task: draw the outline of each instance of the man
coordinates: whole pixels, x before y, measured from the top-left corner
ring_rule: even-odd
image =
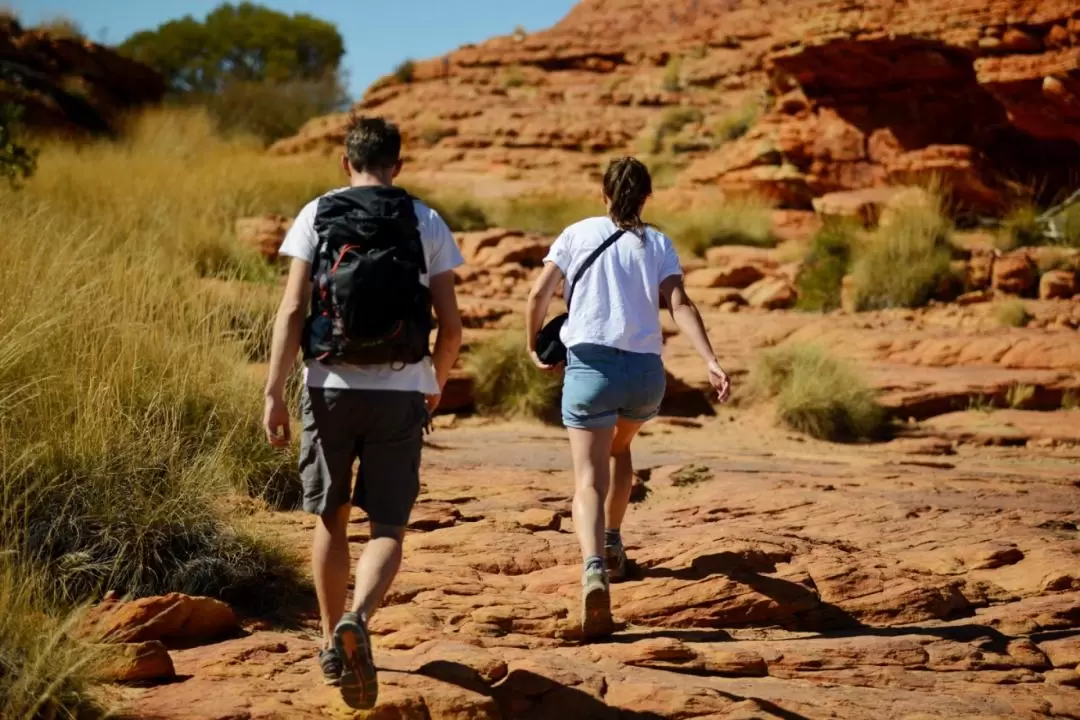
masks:
[[[300,460],[305,510],[319,516],[314,538],[313,572],[321,614],[323,645],[318,658],[327,684],[338,685],[349,706],[366,710],[376,704],[377,682],[367,625],[401,566],[404,531],[419,491],[419,471],[423,433],[459,353],[462,329],[451,270],[464,262],[449,229],[438,214],[392,184],[402,167],[399,129],[383,119],[354,119],[347,135],[342,163],[350,184],[310,203],[299,213],[279,252],[292,258],[286,289],[275,323],[264,419],[268,439],[276,448],[290,446],[289,416],[284,396],[287,376],[301,347],[306,361]],[[358,563],[351,612],[344,612],[350,568],[347,528],[353,504],[368,512],[372,535]],[[432,309],[439,323],[433,352],[429,353]],[[353,463],[361,462],[353,488]]]

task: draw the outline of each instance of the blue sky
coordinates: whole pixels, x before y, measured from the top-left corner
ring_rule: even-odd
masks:
[[[343,62],[349,73],[351,92],[356,98],[378,77],[389,72],[403,59],[437,56],[468,42],[478,42],[494,35],[510,34],[519,23],[531,32],[551,26],[567,13],[577,0],[361,0],[320,0],[316,3],[302,0],[263,0],[263,4],[285,12],[305,12],[335,23],[344,37],[348,54]],[[136,31],[155,27],[167,20],[189,14],[201,19],[223,0],[13,0],[6,1],[17,10],[27,25],[61,14],[75,20],[91,39],[117,44]]]

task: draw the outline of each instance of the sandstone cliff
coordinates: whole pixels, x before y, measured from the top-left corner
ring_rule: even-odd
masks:
[[[949,181],[969,208],[992,212],[1001,209],[1019,183],[1053,193],[1070,183],[1070,170],[1080,159],[1080,5],[1073,0],[985,0],[951,3],[940,0],[664,0],[583,0],[558,25],[542,33],[497,38],[416,64],[412,73],[379,81],[355,108],[360,112],[385,114],[400,122],[407,135],[415,167],[451,182],[491,188],[585,181],[595,177],[612,153],[648,155],[663,181],[688,192],[699,189],[750,190],[770,196],[786,207],[809,208],[812,199],[830,192],[917,180],[936,174]],[[298,136],[273,146],[274,153],[291,154],[330,148],[343,134],[346,115],[313,120]]]
[[[15,102],[25,108],[24,123],[37,130],[70,133],[107,133],[112,132],[116,114],[123,110],[160,101],[165,93],[164,80],[148,67],[125,58],[105,46],[77,39],[56,36],[44,31],[24,30],[11,18],[0,18],[0,103]]]

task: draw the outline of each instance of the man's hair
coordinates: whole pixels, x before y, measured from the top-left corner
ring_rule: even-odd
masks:
[[[351,120],[345,142],[347,156],[353,169],[358,172],[384,171],[394,168],[400,160],[402,142],[400,132],[396,125],[382,118],[367,118],[355,115]]]
[[[605,175],[603,185],[604,193],[610,202],[609,212],[612,219],[619,228],[633,231],[642,227],[641,213],[645,203],[652,193],[652,182],[650,173],[644,164],[632,157],[623,157],[612,161]]]

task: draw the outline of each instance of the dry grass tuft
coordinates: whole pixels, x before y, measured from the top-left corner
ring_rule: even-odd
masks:
[[[776,399],[778,420],[788,428],[822,440],[843,441],[880,438],[888,428],[885,412],[863,379],[849,363],[835,359],[819,347],[810,345],[776,347],[761,354],[753,367],[751,377],[752,386],[759,395]]]
[[[760,247],[774,247],[777,241],[773,233],[772,205],[763,199],[750,196],[739,196],[717,202],[703,209],[666,214],[661,211],[657,225],[669,235],[681,250],[702,256],[708,248],[723,245],[744,245]]]
[[[994,316],[998,323],[1004,327],[1019,328],[1026,327],[1032,319],[1032,315],[1028,311],[1025,304],[1019,300],[1009,300],[998,305],[994,311]]]
[[[556,419],[562,380],[562,373],[546,373],[536,368],[527,352],[520,332],[512,331],[481,344],[466,355],[466,366],[475,383],[474,394],[478,411],[485,414],[507,417],[525,417],[550,421]]]

